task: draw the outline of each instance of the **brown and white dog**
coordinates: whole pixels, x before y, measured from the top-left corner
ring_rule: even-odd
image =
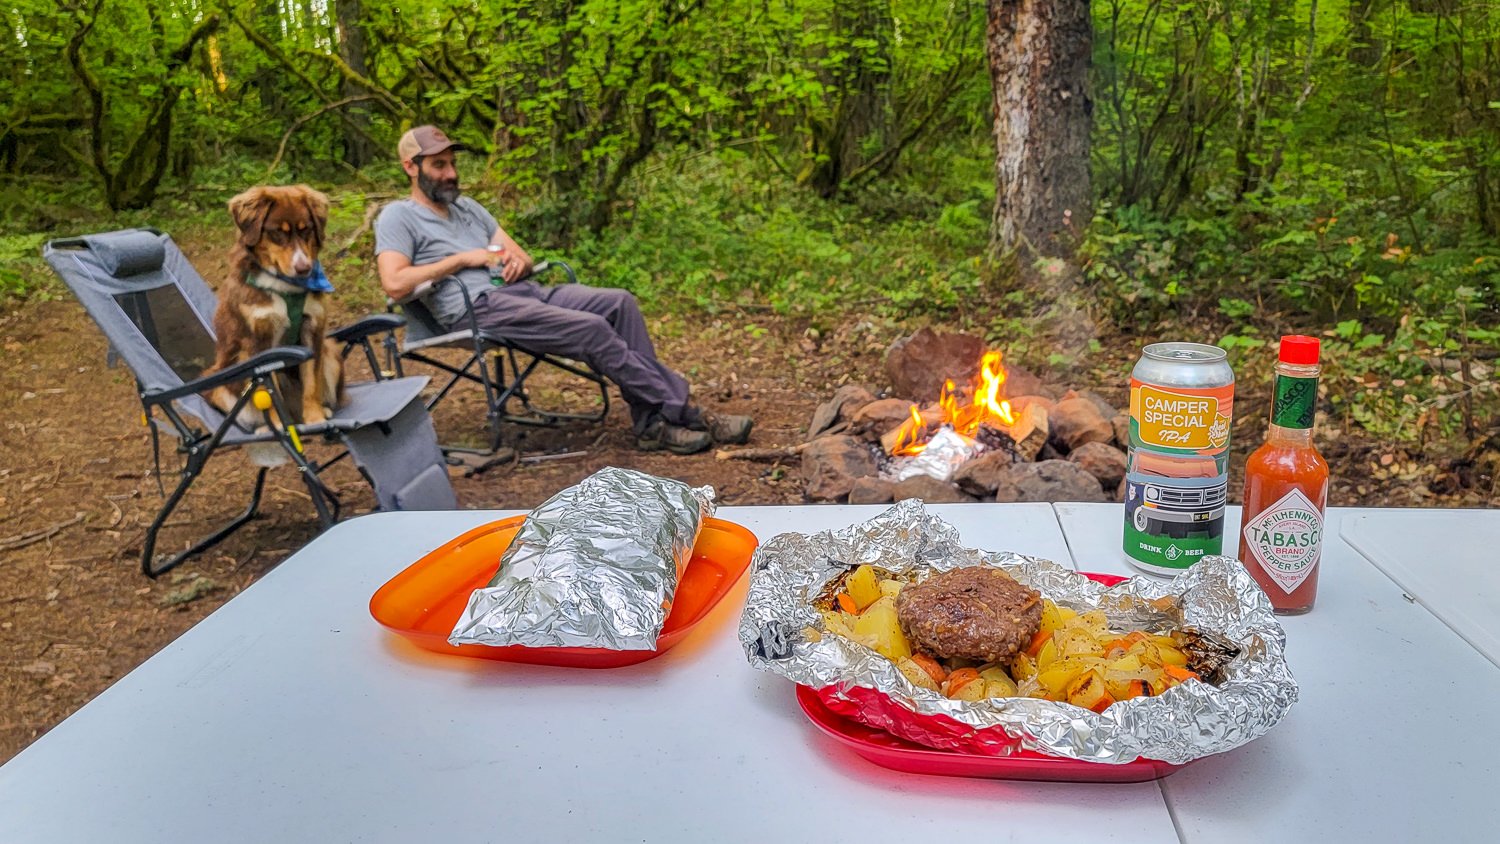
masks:
[[[217,353],[212,372],[225,368],[278,345],[302,345],[312,350],[313,356],[294,370],[286,370],[279,386],[295,422],[310,424],[323,423],[343,399],[344,376],[342,358],[334,341],[325,338],[327,282],[317,258],[323,244],[329,206],[327,196],[305,185],[253,187],[230,200],[228,207],[239,234],[231,253],[231,273],[218,292],[218,304],[214,319]],[[227,413],[244,390],[242,382],[215,389],[209,399]],[[273,409],[264,420],[248,403],[240,421],[250,427],[279,422]]]

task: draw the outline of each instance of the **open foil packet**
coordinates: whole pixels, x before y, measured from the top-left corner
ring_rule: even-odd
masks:
[[[592,647],[619,650],[654,650],[682,573],[689,560],[704,519],[714,512],[712,487],[693,488],[681,482],[612,467],[600,471],[556,495],[531,512],[499,562],[498,572],[488,585],[474,591],[448,640],[452,644],[542,647]]]
[[[924,745],[987,755],[1007,755],[1021,749],[1094,762],[1124,764],[1142,757],[1178,764],[1238,747],[1270,731],[1298,698],[1298,689],[1284,658],[1285,637],[1263,592],[1238,562],[1229,557],[1207,557],[1170,582],[1140,576],[1108,588],[1051,561],[1005,552],[987,552],[962,547],[957,529],[925,511],[920,501],[907,499],[866,523],[817,535],[782,534],[759,546],[752,563],[752,580],[738,635],[751,665],[818,690],[835,711]],[[1187,628],[1224,637],[1238,645],[1242,652],[1224,667],[1219,686],[1189,681],[1160,695],[1116,702],[1100,714],[1068,704],[1029,698],[995,698],[965,703],[913,685],[889,660],[869,648],[826,631],[814,603],[830,582],[862,563],[903,575],[929,573],[974,565],[996,566],[1055,602],[1079,611],[1102,609],[1113,629],[1158,632]]]

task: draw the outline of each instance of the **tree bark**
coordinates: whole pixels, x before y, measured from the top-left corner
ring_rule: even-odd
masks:
[[[993,91],[997,198],[993,217],[992,244],[1001,256],[1024,249],[1035,256],[1068,257],[1075,247],[1076,235],[1092,216],[1089,158],[1092,105],[1088,82],[1092,33],[1088,0],[988,0],[987,48]]]
[[[365,77],[370,76],[366,60],[367,40],[361,0],[335,0],[339,53],[345,64],[358,74]],[[370,139],[371,116],[368,101],[362,100],[350,104],[346,117],[354,131],[344,132],[344,161],[357,170],[374,160],[376,151]],[[351,100],[366,93],[362,87],[352,80],[344,78],[340,87],[344,100]]]

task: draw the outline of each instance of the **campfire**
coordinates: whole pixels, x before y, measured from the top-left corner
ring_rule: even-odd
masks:
[[[1003,350],[987,349],[980,338],[922,330],[893,344],[885,359],[890,385],[885,399],[863,386],[845,385],[816,411],[804,444],[763,454],[720,455],[764,459],[788,456],[800,458],[806,493],[811,499],[873,504],[915,496],[928,501],[1104,501],[1116,496],[1125,471],[1126,416],[1097,394],[1051,385],[1020,367],[1006,363]]]
[[[945,378],[936,402],[924,407],[911,403],[907,418],[879,438],[883,453],[881,476],[898,482],[922,475],[947,483],[964,465],[985,452],[1005,452],[1011,461],[1034,461],[1047,442],[1049,431],[1045,407],[1033,399],[1018,413],[1004,394],[1007,375],[1001,350],[984,352],[971,383],[961,389],[952,378]]]
[[[951,378],[945,379],[936,410],[938,426],[947,425],[957,435],[970,442],[975,442],[981,426],[988,424],[993,428],[1010,428],[1016,421],[1009,402],[1001,398],[1006,373],[1002,363],[1003,354],[999,351],[988,351],[981,360],[978,384],[972,389],[961,393]],[[924,451],[934,428],[916,404],[911,404],[909,419],[893,432],[894,436],[886,451],[893,456],[916,456]]]

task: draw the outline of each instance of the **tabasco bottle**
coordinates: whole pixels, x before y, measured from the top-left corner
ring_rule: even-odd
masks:
[[[1312,336],[1282,336],[1275,374],[1271,420],[1265,443],[1250,456],[1246,464],[1244,502],[1239,558],[1268,596],[1276,614],[1301,614],[1314,607],[1322,545],[1324,516],[1329,480],[1329,467],[1312,442],[1319,368],[1319,341]]]

